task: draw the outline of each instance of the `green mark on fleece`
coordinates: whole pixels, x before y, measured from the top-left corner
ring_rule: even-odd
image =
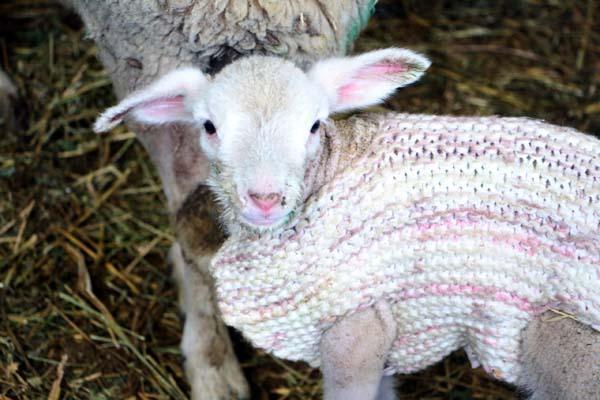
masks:
[[[296,215],[296,211],[295,210],[291,210],[286,217],[285,221],[283,225],[287,225],[294,219]]]
[[[375,11],[375,5],[377,2],[377,0],[369,0],[365,7],[359,10],[359,14],[357,18],[353,21],[346,35],[344,46],[344,51],[348,51],[353,42],[357,39],[361,31],[367,24],[369,20]]]

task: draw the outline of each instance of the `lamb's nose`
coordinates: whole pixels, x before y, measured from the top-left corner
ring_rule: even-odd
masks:
[[[249,197],[256,206],[264,212],[267,213],[281,200],[281,193],[262,193],[248,192]]]

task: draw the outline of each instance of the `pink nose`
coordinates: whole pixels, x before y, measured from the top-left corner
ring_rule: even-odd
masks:
[[[281,195],[278,193],[270,193],[266,194],[264,193],[260,193],[248,192],[249,197],[254,204],[265,213],[269,212],[281,199]]]

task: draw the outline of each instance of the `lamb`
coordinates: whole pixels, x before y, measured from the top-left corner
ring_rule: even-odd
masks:
[[[282,357],[307,361],[323,370],[325,399],[394,398],[388,375],[422,369],[458,348],[465,348],[474,365],[480,364],[494,376],[530,390],[532,399],[592,398],[600,392],[600,336],[585,325],[598,329],[600,322],[600,142],[574,130],[525,119],[450,117],[398,114],[360,116],[335,122],[326,118],[331,114],[376,104],[399,87],[415,82],[430,65],[424,57],[404,49],[386,49],[352,57],[319,61],[306,74],[288,62],[276,58],[253,56],[234,62],[211,80],[195,69],[176,71],[104,113],[95,126],[98,131],[109,129],[127,114],[144,123],[183,121],[198,125],[201,146],[212,164],[209,183],[222,209],[222,219],[231,236],[210,264],[225,322],[241,330],[254,344]],[[195,247],[194,209],[192,201],[180,210],[176,223],[185,255],[198,258],[207,253]],[[554,307],[574,314],[581,323],[566,321],[557,327],[541,324],[538,316]]]

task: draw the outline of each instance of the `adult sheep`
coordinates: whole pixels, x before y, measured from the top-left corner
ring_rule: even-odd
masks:
[[[122,98],[171,70],[186,65],[192,65],[212,75],[236,58],[250,54],[269,54],[287,58],[303,68],[322,57],[345,54],[373,12],[375,0],[310,1],[304,0],[277,1],[249,0],[178,0],[174,1],[118,0],[114,1],[80,0],[61,0],[82,17],[88,35],[97,45],[99,58],[109,73],[118,99]],[[228,335],[216,311],[210,275],[205,264],[186,263],[179,244],[175,243],[170,253],[178,279],[195,281],[195,302],[183,304],[186,320],[186,330],[196,332],[194,341],[184,343],[183,351],[186,358],[186,372],[192,388],[192,397],[206,399],[249,397],[248,388],[232,349]],[[196,131],[183,124],[155,127],[131,122],[130,126],[146,149],[160,176],[170,212],[174,214],[199,184],[204,182],[208,174],[208,163],[196,140]],[[203,246],[214,249],[214,238],[221,237],[220,228],[211,225],[210,238],[205,240]]]

